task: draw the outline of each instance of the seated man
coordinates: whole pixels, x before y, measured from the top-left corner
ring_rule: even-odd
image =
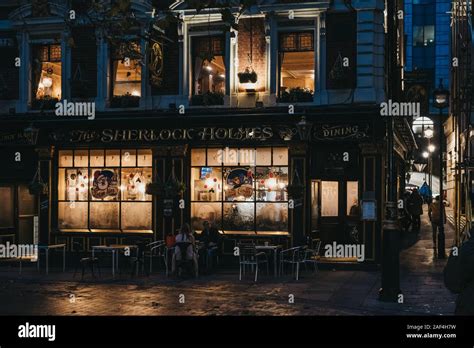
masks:
[[[207,221],[203,221],[203,230],[200,236],[200,241],[204,243],[204,249],[206,257],[208,270],[213,269],[213,257],[219,254],[220,248],[220,244],[221,238],[220,234],[218,230],[215,226],[211,226],[211,224]]]

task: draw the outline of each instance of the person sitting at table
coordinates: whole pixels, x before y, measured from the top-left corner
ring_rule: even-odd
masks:
[[[187,248],[185,255],[182,255],[181,249],[178,244],[175,246],[174,251],[172,263],[172,272],[175,273],[176,269],[176,261],[182,261],[183,257],[187,260],[192,260],[194,265],[194,270],[197,277],[198,273],[198,264],[197,255],[195,252],[195,239],[192,235],[190,225],[186,223],[182,225],[179,233],[176,237],[176,243],[190,243]]]
[[[215,226],[210,224],[208,221],[203,221],[203,229],[200,236],[200,240],[204,245],[204,250],[206,254],[207,266],[208,270],[211,270],[213,265],[213,257],[219,254],[220,248],[220,242],[221,238],[220,234],[218,230]]]

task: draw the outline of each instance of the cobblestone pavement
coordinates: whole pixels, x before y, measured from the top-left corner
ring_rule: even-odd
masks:
[[[321,270],[314,274],[305,271],[299,281],[292,280],[291,276],[279,278],[263,275],[256,285],[249,276],[246,280],[239,281],[237,272],[221,272],[215,275],[188,280],[177,280],[158,275],[131,280],[127,273],[115,280],[104,277],[97,281],[91,280],[80,282],[73,279],[73,274],[69,272],[64,273],[54,270],[47,276],[28,268],[21,277],[15,268],[0,267],[0,315],[451,315],[454,311],[455,297],[443,286],[442,271],[445,261],[434,260],[430,229],[425,211],[422,229],[419,238],[410,233],[404,240],[405,249],[400,253],[401,267],[401,285],[405,303],[382,303],[377,300],[378,290],[380,286],[380,271],[361,271]],[[447,225],[447,247],[452,245],[452,229]],[[294,303],[290,303],[290,295],[294,295]]]

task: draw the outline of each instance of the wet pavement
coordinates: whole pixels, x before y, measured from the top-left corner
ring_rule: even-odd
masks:
[[[256,284],[250,275],[244,280],[238,281],[238,270],[222,271],[216,274],[201,276],[197,279],[182,280],[164,277],[162,269],[149,277],[130,278],[128,273],[113,279],[108,275],[95,280],[88,277],[83,281],[74,280],[72,272],[63,273],[54,268],[48,276],[37,273],[34,267],[25,268],[21,277],[15,267],[0,266],[0,315],[214,315],[453,315],[455,297],[444,287],[442,272],[445,261],[435,259],[431,238],[431,230],[425,213],[422,217],[422,229],[418,237],[410,232],[404,239],[404,250],[400,253],[401,271],[401,287],[403,294],[403,303],[385,303],[377,300],[380,286],[380,271],[320,270],[314,274],[310,271],[304,271],[299,281],[292,279],[291,275],[276,278],[263,272]],[[447,235],[446,246],[452,246],[452,228],[448,224],[446,228]],[[106,268],[103,273],[111,270]]]

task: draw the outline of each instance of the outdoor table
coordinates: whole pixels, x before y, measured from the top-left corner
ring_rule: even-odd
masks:
[[[66,263],[66,259],[65,255],[66,251],[66,244],[56,244],[52,245],[38,245],[38,251],[37,268],[39,272],[40,266],[40,258],[41,250],[45,250],[46,260],[46,274],[49,274],[49,250],[54,249],[62,248],[63,250],[63,272],[65,272]]]
[[[282,248],[282,246],[280,245],[258,245],[255,247],[257,251],[264,251],[264,252],[268,251],[272,251],[274,256],[274,275],[276,278],[277,274],[277,258],[278,250]]]
[[[116,267],[118,271],[118,255],[120,250],[123,250],[127,248],[132,249],[138,249],[137,245],[129,245],[111,244],[113,245],[105,246],[107,245],[92,246],[92,258],[96,257],[95,256],[95,251],[110,251],[112,254],[112,274],[115,279],[115,269]]]

